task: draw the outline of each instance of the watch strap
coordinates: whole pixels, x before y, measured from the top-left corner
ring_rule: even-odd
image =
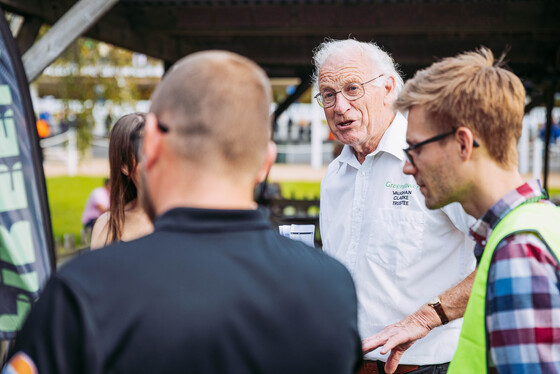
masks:
[[[448,317],[447,317],[439,300],[439,298],[436,302],[427,304],[430,306],[435,310],[439,317],[443,325],[447,324],[449,321]]]

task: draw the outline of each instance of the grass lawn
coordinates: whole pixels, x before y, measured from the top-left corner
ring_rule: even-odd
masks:
[[[62,239],[63,234],[69,233],[73,233],[76,239],[76,243],[80,243],[80,233],[82,226],[81,221],[81,217],[87,198],[93,189],[97,187],[103,186],[104,177],[88,177],[79,176],[75,177],[55,177],[47,178],[46,181],[54,237]]]
[[[76,239],[76,243],[80,243],[80,233],[82,226],[81,221],[81,217],[87,198],[92,190],[103,185],[103,177],[86,177],[82,176],[72,177],[62,176],[64,177],[51,177],[47,178],[47,187],[54,237],[62,239],[63,235],[67,233],[73,233]],[[318,199],[320,191],[320,182],[280,182],[283,198],[310,199]]]
[[[95,188],[103,185],[103,177],[80,177],[53,177],[47,178],[47,186],[54,236],[62,240],[63,234],[69,233],[73,233],[76,239],[76,243],[79,243],[80,237],[80,232],[82,227],[81,220],[81,216],[85,203],[90,192]],[[284,198],[307,199],[318,199],[320,195],[320,182],[280,182],[282,195]],[[551,197],[555,197],[560,198],[560,188],[553,188],[549,191]]]
[[[288,199],[319,199],[320,193],[320,182],[279,182],[281,189],[282,197]]]

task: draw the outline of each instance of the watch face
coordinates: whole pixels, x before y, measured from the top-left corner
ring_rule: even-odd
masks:
[[[436,304],[440,302],[439,296],[438,298],[437,296],[433,298],[428,302],[429,306],[430,304],[431,306]]]

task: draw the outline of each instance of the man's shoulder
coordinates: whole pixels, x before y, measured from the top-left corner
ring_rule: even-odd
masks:
[[[327,177],[331,177],[340,169],[341,163],[345,162],[341,159],[341,155],[339,155],[333,160],[328,164],[327,169],[325,175],[323,179],[324,181]]]
[[[494,263],[502,261],[507,261],[527,259],[531,259],[537,262],[549,264],[558,268],[559,264],[552,251],[544,240],[536,232],[519,232],[517,233],[513,233],[503,238],[497,245],[492,261]]]
[[[74,281],[87,278],[93,276],[107,275],[108,278],[112,272],[118,272],[133,260],[136,263],[143,260],[149,262],[151,259],[140,255],[132,257],[131,252],[126,249],[131,247],[131,243],[137,250],[146,247],[144,238],[131,242],[118,242],[112,243],[104,247],[84,253],[73,259],[59,269],[57,273],[61,279]]]

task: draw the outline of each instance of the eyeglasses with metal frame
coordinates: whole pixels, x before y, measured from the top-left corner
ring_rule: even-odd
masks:
[[[331,89],[325,90],[321,92],[314,96],[314,97],[322,108],[329,108],[335,105],[336,101],[337,94],[340,93],[349,101],[353,101],[359,99],[365,95],[365,89],[364,85],[372,82],[384,75],[385,74],[381,74],[376,77],[368,81],[361,83],[357,82],[353,82],[346,85],[339,91],[335,91]]]
[[[409,147],[403,150],[405,153],[410,164],[415,167],[414,160],[412,156],[411,151],[416,150],[430,143],[434,142],[439,141],[456,132],[458,128],[453,128],[451,131],[445,132],[437,135],[433,137],[427,139],[421,142],[410,145]],[[473,147],[480,147],[479,143],[473,139]]]

